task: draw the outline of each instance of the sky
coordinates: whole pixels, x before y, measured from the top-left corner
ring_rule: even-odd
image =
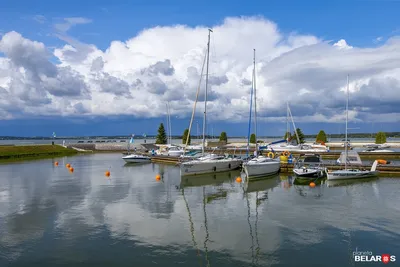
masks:
[[[248,131],[253,52],[256,48],[256,75],[258,135],[284,135],[286,128],[286,102],[289,102],[295,124],[307,134],[315,134],[321,129],[333,134],[345,132],[347,75],[349,75],[349,126],[353,132],[400,131],[400,18],[397,13],[400,8],[400,1],[371,0],[345,1],[212,1],[191,2],[185,1],[74,1],[27,1],[15,0],[0,2],[0,135],[33,136],[50,136],[54,131],[59,136],[88,135],[103,135],[156,134],[158,125],[166,122],[167,111],[166,104],[170,104],[172,134],[180,134],[188,127],[195,102],[199,81],[202,80],[192,131],[195,135],[202,130],[202,118],[204,110],[205,76],[201,71],[206,51],[208,28],[212,28],[210,51],[207,114],[207,133],[216,135],[225,130],[229,136],[246,136]]]

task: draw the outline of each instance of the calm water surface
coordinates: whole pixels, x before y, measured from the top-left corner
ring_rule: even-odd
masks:
[[[356,250],[370,251],[378,255],[385,253],[396,255],[400,262],[400,178],[382,178],[349,184],[323,184],[314,188],[295,184],[291,177],[281,175],[252,183],[235,183],[238,172],[180,180],[179,168],[172,165],[149,164],[126,167],[118,154],[97,154],[51,160],[46,160],[0,165],[0,266],[219,266],[352,266],[356,265],[382,266],[382,263],[356,264],[350,255]],[[71,163],[76,170],[71,174],[65,167],[65,163]],[[104,177],[104,173],[110,167],[111,178]],[[157,174],[163,175],[161,182],[154,179]],[[56,160],[61,164],[57,168],[53,164]]]

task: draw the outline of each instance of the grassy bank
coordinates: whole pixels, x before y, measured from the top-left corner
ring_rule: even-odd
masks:
[[[65,148],[61,146],[57,145],[28,145],[26,146],[0,146],[0,162],[5,162],[25,160],[32,159],[38,159],[56,157],[65,156],[76,155],[77,151],[73,149]]]

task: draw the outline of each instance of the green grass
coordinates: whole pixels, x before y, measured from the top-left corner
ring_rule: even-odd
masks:
[[[76,155],[77,151],[69,148],[65,148],[61,146],[57,145],[28,145],[26,146],[0,146],[0,162],[5,162],[25,160],[32,159],[39,159],[56,157],[65,156]]]

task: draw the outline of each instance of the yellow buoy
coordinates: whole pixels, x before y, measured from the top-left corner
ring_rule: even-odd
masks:
[[[74,168],[72,167],[70,167],[69,170],[70,172],[74,172]]]
[[[242,182],[242,178],[241,177],[237,177],[236,180],[237,183],[241,183]]]
[[[56,166],[60,165],[59,164],[57,161],[53,164]]]
[[[110,175],[110,171],[106,171],[105,174],[106,177],[109,177]]]
[[[71,166],[68,162],[66,165],[66,168],[70,168]]]
[[[155,178],[156,178],[157,182],[158,181],[162,178],[161,177],[158,173]]]
[[[309,185],[311,186],[309,187],[315,187],[317,185],[313,182],[312,181]]]

